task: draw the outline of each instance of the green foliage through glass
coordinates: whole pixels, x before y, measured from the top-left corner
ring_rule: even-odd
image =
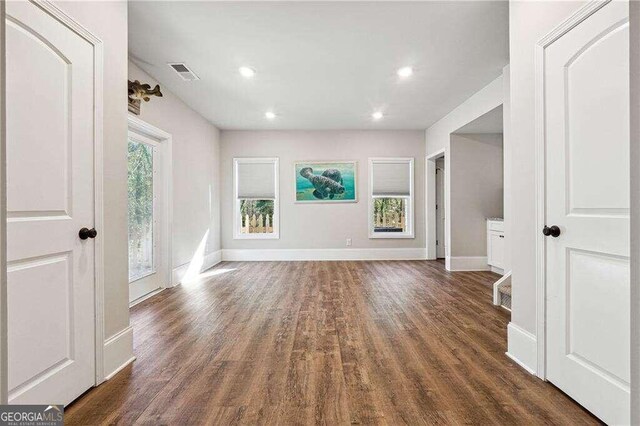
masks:
[[[153,198],[154,193],[153,186],[153,148],[148,145],[130,140],[128,144],[128,221],[129,243],[129,277],[130,281],[145,275],[153,271]]]

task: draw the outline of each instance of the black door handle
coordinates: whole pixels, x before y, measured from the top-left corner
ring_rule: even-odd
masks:
[[[85,227],[80,230],[78,234],[80,239],[85,240],[89,238],[93,239],[97,236],[97,232],[95,228],[89,229]]]
[[[555,238],[556,238],[561,235],[561,231],[559,227],[555,225],[554,225],[550,227],[545,226],[542,231],[542,233],[546,236],[551,236]]]

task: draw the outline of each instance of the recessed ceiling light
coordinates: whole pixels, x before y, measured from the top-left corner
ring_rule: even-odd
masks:
[[[242,76],[246,78],[252,78],[254,77],[256,73],[254,69],[253,69],[249,67],[243,66],[239,68],[239,71]]]
[[[372,118],[375,120],[379,120],[383,118],[383,113],[379,111],[377,111],[372,114]]]
[[[265,114],[265,118],[269,120],[274,120],[276,118],[276,114],[275,113],[271,111],[267,111]]]
[[[404,67],[399,69],[398,69],[397,73],[399,77],[404,78],[410,77],[413,73],[413,71],[412,67]]]

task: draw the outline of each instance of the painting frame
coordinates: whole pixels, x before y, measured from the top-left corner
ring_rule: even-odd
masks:
[[[293,165],[294,181],[293,189],[294,201],[295,204],[325,204],[358,203],[358,160],[313,160],[311,161],[294,161]],[[306,200],[302,199],[298,199],[298,170],[301,166],[326,165],[346,165],[344,164],[353,165],[353,199],[310,199]]]

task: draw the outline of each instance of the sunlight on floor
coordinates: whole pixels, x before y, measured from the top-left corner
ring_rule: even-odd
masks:
[[[231,272],[235,270],[235,268],[219,268],[215,269],[210,269],[188,279],[183,279],[181,285],[188,287],[195,287],[203,283],[209,278]]]
[[[189,264],[189,266],[184,276],[180,280],[181,284],[195,279],[199,275],[201,270],[204,263],[204,255],[209,234],[209,230],[207,230],[204,235],[195,252]]]

